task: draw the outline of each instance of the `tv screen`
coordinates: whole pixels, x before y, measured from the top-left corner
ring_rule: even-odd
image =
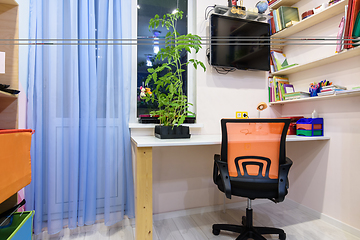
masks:
[[[254,21],[238,18],[214,14],[210,15],[210,36],[211,40],[210,53],[210,63],[212,66],[219,67],[234,68],[242,70],[258,70],[269,71],[270,67],[270,27],[268,23]]]

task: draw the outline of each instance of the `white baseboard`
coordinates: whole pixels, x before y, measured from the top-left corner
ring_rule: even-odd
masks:
[[[334,218],[324,214],[312,209],[298,203],[292,200],[288,199],[286,199],[286,203],[289,205],[299,209],[311,215],[328,223],[338,228],[355,236],[360,238],[360,229],[355,228]]]

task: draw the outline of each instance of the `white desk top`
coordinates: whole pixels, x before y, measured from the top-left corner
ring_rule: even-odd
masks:
[[[221,135],[191,135],[191,138],[187,139],[160,139],[153,136],[132,136],[131,138],[133,143],[138,147],[155,147],[178,146],[184,146],[207,145],[214,145],[221,144]],[[293,135],[289,135],[286,139],[287,142],[307,141],[324,140],[329,140],[329,137],[306,137]]]

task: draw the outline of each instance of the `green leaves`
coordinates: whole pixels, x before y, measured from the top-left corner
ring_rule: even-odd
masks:
[[[181,67],[190,63],[196,70],[199,65],[206,71],[206,67],[202,62],[194,59],[189,59],[187,63],[181,63],[181,56],[186,52],[191,53],[194,49],[196,53],[201,49],[201,37],[192,34],[180,35],[175,28],[177,20],[182,19],[183,15],[182,11],[177,10],[174,14],[170,13],[165,15],[161,18],[156,14],[149,22],[149,30],[155,29],[160,26],[165,27],[169,30],[165,37],[165,46],[160,49],[155,59],[157,61],[165,61],[162,65],[155,68],[148,68],[149,74],[145,82],[145,86],[151,86],[152,95],[147,94],[145,98],[148,101],[156,102],[158,106],[158,110],[151,111],[151,115],[159,115],[160,123],[166,126],[174,125],[183,123],[187,114],[195,115],[187,109],[193,105],[188,102],[187,96],[183,94],[183,85],[182,74],[185,70]]]

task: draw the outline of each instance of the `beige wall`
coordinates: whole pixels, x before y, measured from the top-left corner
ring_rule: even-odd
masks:
[[[356,186],[360,179],[358,172],[360,168],[360,149],[358,141],[360,137],[360,97],[345,98],[304,103],[295,103],[282,106],[273,106],[264,111],[260,117],[270,117],[300,115],[311,117],[311,112],[315,109],[325,121],[325,135],[330,137],[331,141],[305,142],[293,142],[287,144],[287,154],[295,162],[290,172],[290,191],[287,197],[292,200],[343,223],[360,230],[360,208],[358,203],[360,199],[360,188]],[[155,148],[153,153],[154,159],[153,191],[154,195],[154,213],[159,213],[171,211],[219,204],[223,203],[223,196],[212,183],[213,154],[220,152],[220,146],[202,146],[194,147]],[[220,119],[224,117],[234,117],[236,111],[248,111],[251,118],[256,116],[256,105],[260,102],[268,100],[267,85],[267,72],[258,72],[238,71],[224,75],[220,75],[207,64],[207,72],[196,71],[196,94],[197,121],[205,126],[195,133],[208,134],[220,134]],[[351,87],[360,85],[360,56],[350,59],[294,74],[289,75],[291,81],[295,86],[296,90],[307,90],[310,82],[318,82],[325,79],[341,85]],[[289,60],[293,62],[301,63],[333,54],[336,46],[288,46],[285,50]],[[297,36],[336,36],[341,14],[296,35]],[[196,3],[197,18],[196,25],[198,36],[208,36],[208,26],[204,18],[204,11],[207,6],[220,3],[199,0]],[[300,14],[323,2],[322,0],[304,1],[297,4]],[[205,56],[206,46],[197,55],[197,59],[207,62]],[[246,7],[253,7],[257,1],[245,1]],[[235,198],[227,202],[244,201],[239,198]],[[225,0],[220,4],[225,5]]]

